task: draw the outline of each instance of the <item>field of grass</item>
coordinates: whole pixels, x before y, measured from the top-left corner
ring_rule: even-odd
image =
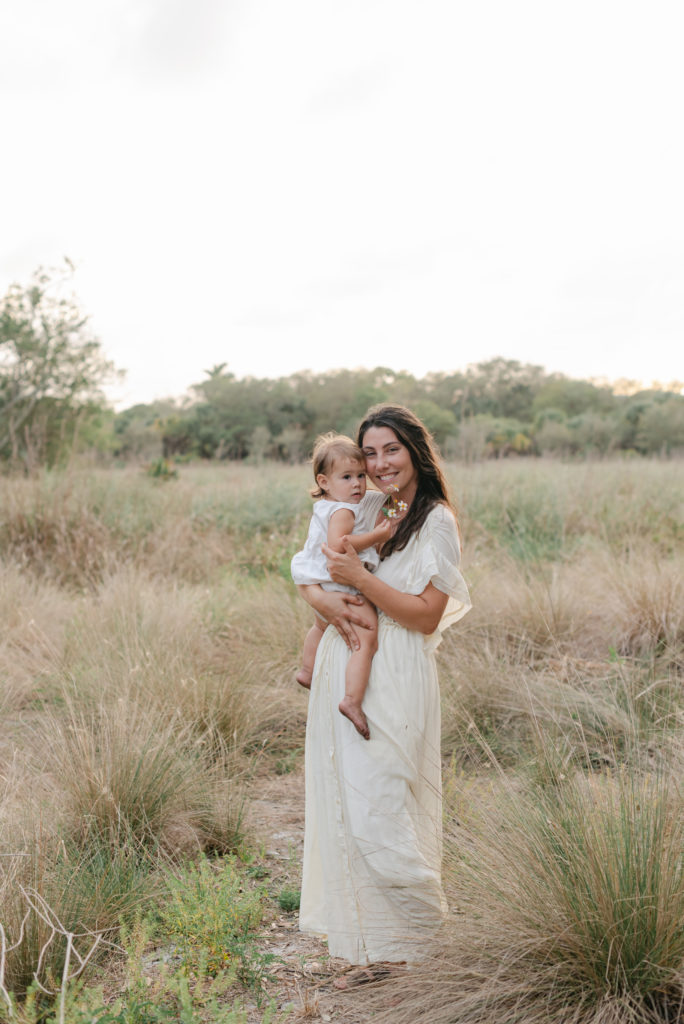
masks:
[[[310,511],[307,467],[187,466],[172,480],[156,480],[135,469],[48,474],[34,479],[0,478],[0,1018],[121,1021],[244,1020],[240,992],[263,1003],[263,1020],[290,1020],[294,1013],[268,1008],[269,966],[254,943],[254,929],[274,901],[264,888],[244,818],[252,774],[288,770],[301,758],[306,700],[292,680],[310,615],[289,582],[289,559],[305,537]],[[684,762],[684,474],[680,463],[631,461],[568,463],[519,461],[448,467],[464,534],[464,571],[472,590],[474,610],[448,633],[439,651],[445,771],[445,876],[452,912],[440,946],[424,969],[406,975],[388,1021],[421,1024],[472,1022],[668,1022],[680,1019],[684,980],[684,885],[681,769]],[[153,999],[135,973],[117,986],[125,963],[153,942],[171,942],[184,953]],[[79,981],[70,979],[97,943]]]

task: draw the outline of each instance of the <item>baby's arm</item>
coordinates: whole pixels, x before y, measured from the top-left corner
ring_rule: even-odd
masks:
[[[385,520],[370,532],[353,534],[354,516],[350,509],[341,508],[335,511],[330,518],[328,529],[327,544],[336,551],[342,553],[344,549],[342,538],[346,536],[354,549],[358,553],[376,544],[387,540],[391,535],[391,524],[389,520]]]
[[[393,531],[392,521],[386,518],[372,530],[365,533],[347,534],[346,538],[357,553],[357,554],[366,549],[382,543],[389,539]],[[335,550],[342,551],[343,547],[339,547]]]

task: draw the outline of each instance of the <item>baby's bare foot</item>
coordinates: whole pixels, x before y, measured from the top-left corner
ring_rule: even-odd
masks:
[[[312,672],[302,668],[296,674],[296,681],[303,687],[310,690],[312,677]]]
[[[370,738],[370,732],[366,717],[359,703],[355,702],[346,694],[344,698],[339,705],[339,711],[350,720],[360,734],[367,740]]]

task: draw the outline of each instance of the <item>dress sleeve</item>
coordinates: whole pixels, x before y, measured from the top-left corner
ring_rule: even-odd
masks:
[[[461,552],[460,539],[455,519],[451,511],[444,506],[440,505],[431,511],[420,533],[418,549],[407,588],[408,593],[420,594],[429,583],[449,597],[446,607],[436,632],[425,638],[426,649],[433,650],[439,645],[443,631],[466,614],[472,607],[466,583],[459,569]]]

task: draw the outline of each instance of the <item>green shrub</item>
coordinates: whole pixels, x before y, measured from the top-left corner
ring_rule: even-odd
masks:
[[[279,893],[277,897],[277,901],[280,908],[284,911],[289,913],[298,910],[300,906],[300,890],[288,888],[283,888]]]
[[[159,458],[148,465],[146,469],[147,476],[157,480],[166,481],[174,479],[178,479],[178,470],[171,466],[167,459],[163,458]]]
[[[213,862],[202,856],[198,861],[166,876],[167,897],[160,912],[162,927],[178,945],[183,957],[184,969],[189,972],[205,971],[214,977],[223,971],[231,972],[257,995],[261,993],[268,965],[274,958],[259,953],[253,932],[260,923],[264,909],[265,891],[260,888],[252,888],[244,874],[238,870],[235,860],[229,857]]]

